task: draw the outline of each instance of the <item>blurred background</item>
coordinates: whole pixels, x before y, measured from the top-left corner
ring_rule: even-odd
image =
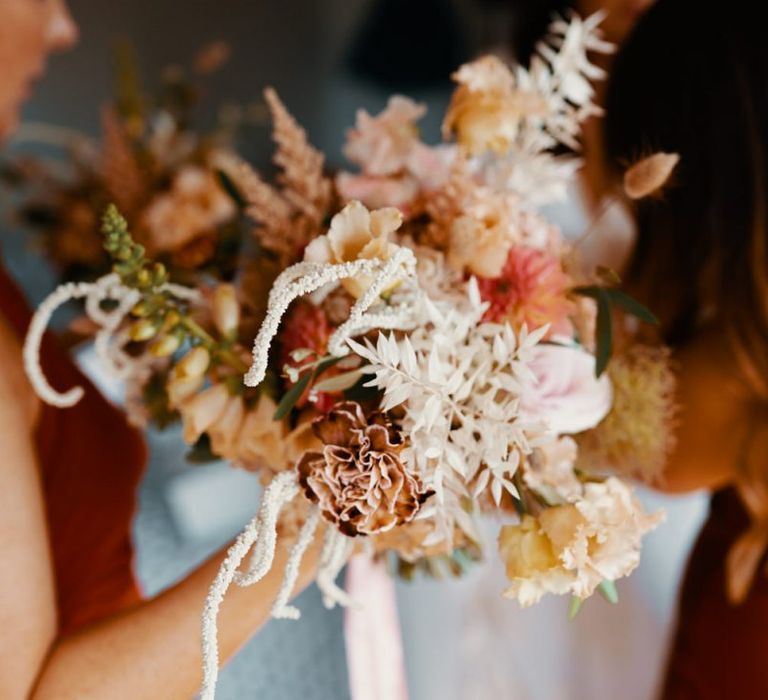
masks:
[[[113,50],[118,39],[128,39],[135,45],[144,77],[149,83],[173,64],[188,64],[201,47],[215,40],[227,41],[233,53],[227,65],[212,79],[205,100],[206,118],[212,121],[221,105],[236,104],[256,117],[238,144],[241,154],[260,168],[268,170],[272,147],[260,91],[271,84],[335,169],[343,164],[341,145],[359,107],[375,112],[383,107],[389,94],[400,92],[429,105],[423,125],[427,141],[435,141],[450,92],[449,75],[460,63],[487,49],[510,55],[519,2],[496,0],[237,0],[136,0],[106,3],[101,0],[71,0],[72,9],[81,27],[81,43],[72,53],[56,58],[25,114],[25,121],[50,123],[98,135],[100,105],[114,93]],[[669,498],[642,491],[648,507],[667,509],[668,522],[648,537],[639,572],[619,584],[620,604],[613,607],[597,596],[588,602],[573,622],[567,622],[568,600],[554,598],[524,612],[498,594],[505,586],[502,568],[483,564],[462,581],[397,583],[411,700],[473,698],[636,700],[651,699],[660,676],[674,612],[677,587],[687,551],[706,510],[703,495]],[[260,489],[253,477],[220,464],[190,467],[184,460],[184,447],[178,432],[150,433],[152,461],[143,484],[135,529],[138,573],[148,594],[164,589],[233,536],[254,513]],[[222,675],[220,698],[342,699],[348,697],[341,611],[326,611],[313,588],[301,598],[302,622],[273,621],[243,649]],[[7,262],[34,304],[52,289],[54,277],[20,230],[3,239]],[[575,201],[552,212],[567,231],[579,232],[586,218]],[[118,402],[121,388],[109,384],[86,351],[79,361]],[[10,206],[5,201],[2,213],[7,224]]]

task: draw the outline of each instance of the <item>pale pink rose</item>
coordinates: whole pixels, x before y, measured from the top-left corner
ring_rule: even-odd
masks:
[[[541,420],[556,434],[575,434],[594,427],[607,415],[612,403],[612,388],[607,375],[595,378],[595,360],[594,356],[576,347],[550,344],[541,344],[532,349],[529,367],[537,379],[526,387],[521,396],[521,409],[528,417]]]
[[[415,124],[426,112],[426,107],[400,95],[391,97],[385,110],[376,116],[372,116],[364,110],[359,110],[357,114],[356,127],[348,131],[347,142],[344,152],[349,160],[359,165],[366,174],[383,176],[395,174],[404,168],[414,143],[418,141],[418,131]]]

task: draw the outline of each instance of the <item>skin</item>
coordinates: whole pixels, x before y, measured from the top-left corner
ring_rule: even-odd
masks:
[[[0,423],[3,427],[3,456],[0,473],[0,697],[4,700],[43,700],[190,699],[201,683],[200,619],[206,594],[224,556],[224,549],[165,593],[64,639],[57,634],[55,593],[43,499],[33,437],[40,407],[24,375],[19,342],[5,320],[0,316]],[[9,134],[18,121],[21,105],[32,81],[41,75],[49,53],[70,47],[77,39],[77,30],[62,0],[0,0],[0,134]],[[222,664],[268,620],[270,608],[280,586],[290,541],[278,548],[274,569],[259,584],[245,589],[233,586],[221,608],[219,620],[219,642]],[[317,544],[307,553],[295,592],[302,590],[313,579],[318,553]]]
[[[757,473],[768,458],[768,424],[764,419],[763,403],[740,375],[736,358],[728,342],[723,328],[715,325],[704,329],[686,345],[676,350],[674,360],[677,370],[677,400],[680,408],[679,423],[676,432],[677,445],[667,460],[663,483],[653,485],[666,491],[676,493],[700,489],[715,490],[736,482],[741,470]]]

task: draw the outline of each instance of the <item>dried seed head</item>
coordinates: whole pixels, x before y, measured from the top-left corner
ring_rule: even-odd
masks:
[[[626,171],[624,177],[624,190],[628,197],[635,200],[643,198],[659,191],[668,181],[680,158],[679,154],[673,153],[658,152],[637,162]]]

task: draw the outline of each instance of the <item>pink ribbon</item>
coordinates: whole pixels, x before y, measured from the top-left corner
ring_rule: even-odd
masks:
[[[356,605],[345,609],[345,624],[346,651],[351,700],[407,700],[408,696],[402,641],[395,596],[394,583],[381,562],[376,563],[365,554],[352,557],[347,566],[346,583],[347,592]]]

